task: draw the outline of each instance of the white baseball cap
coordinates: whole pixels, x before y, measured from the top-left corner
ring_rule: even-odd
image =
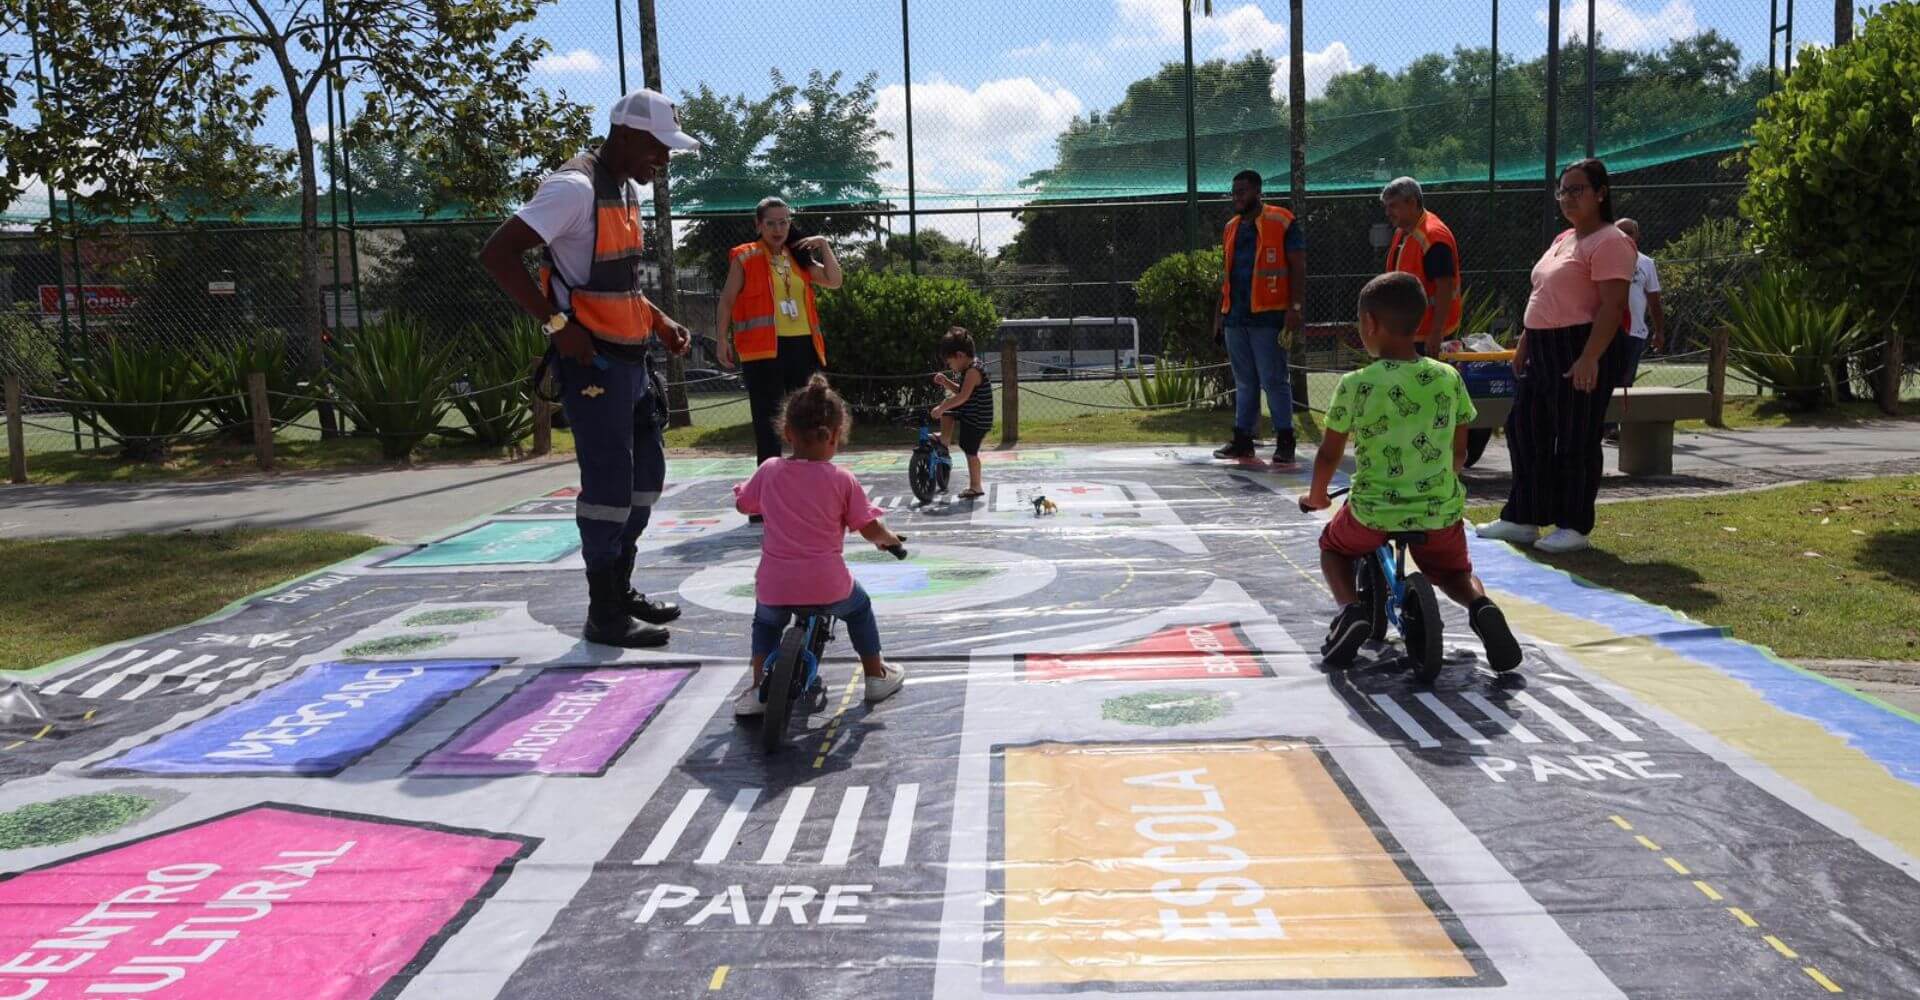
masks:
[[[650,89],[640,89],[627,94],[613,105],[610,115],[611,125],[648,132],[669,148],[675,150],[698,150],[701,145],[699,141],[682,130],[678,121],[677,108],[663,95]]]

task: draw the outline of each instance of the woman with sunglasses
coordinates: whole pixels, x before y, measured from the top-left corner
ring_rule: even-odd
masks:
[[[1603,470],[1602,438],[1605,415],[1615,389],[1625,381],[1629,350],[1621,327],[1638,254],[1633,242],[1615,226],[1607,171],[1598,159],[1586,159],[1568,168],[1560,177],[1557,194],[1560,211],[1572,227],[1559,235],[1535,265],[1522,333],[1513,361],[1520,387],[1506,425],[1514,483],[1500,518],[1476,529],[1480,537],[1507,541],[1557,553],[1586,549],[1595,519],[1595,502]]]

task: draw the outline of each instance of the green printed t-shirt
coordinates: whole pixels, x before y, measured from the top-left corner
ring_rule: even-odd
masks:
[[[1451,366],[1425,357],[1410,361],[1377,360],[1366,368],[1342,376],[1327,412],[1326,428],[1350,435],[1357,464],[1348,504],[1361,524],[1379,531],[1441,530],[1461,521],[1465,506],[1465,490],[1452,468],[1454,428],[1472,421],[1478,414],[1458,373]]]

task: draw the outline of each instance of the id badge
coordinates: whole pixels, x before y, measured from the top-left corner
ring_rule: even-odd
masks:
[[[799,317],[799,310],[797,304],[791,300],[784,300],[780,304],[782,314],[791,318]]]

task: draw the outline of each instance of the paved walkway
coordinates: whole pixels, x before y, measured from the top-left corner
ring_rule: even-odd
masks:
[[[352,531],[396,541],[420,541],[451,525],[578,481],[570,458],[391,471],[255,476],[185,483],[107,484],[64,486],[0,486],[0,537],[91,536],[190,529],[209,530],[245,525]],[[1843,427],[1700,432],[1676,436],[1675,476],[1651,480],[1619,476],[1615,451],[1609,447],[1605,496],[1617,499],[1734,490],[1796,481],[1920,472],[1920,423],[1876,420]],[[1510,469],[1503,443],[1496,439],[1467,480],[1476,499],[1504,498]]]

